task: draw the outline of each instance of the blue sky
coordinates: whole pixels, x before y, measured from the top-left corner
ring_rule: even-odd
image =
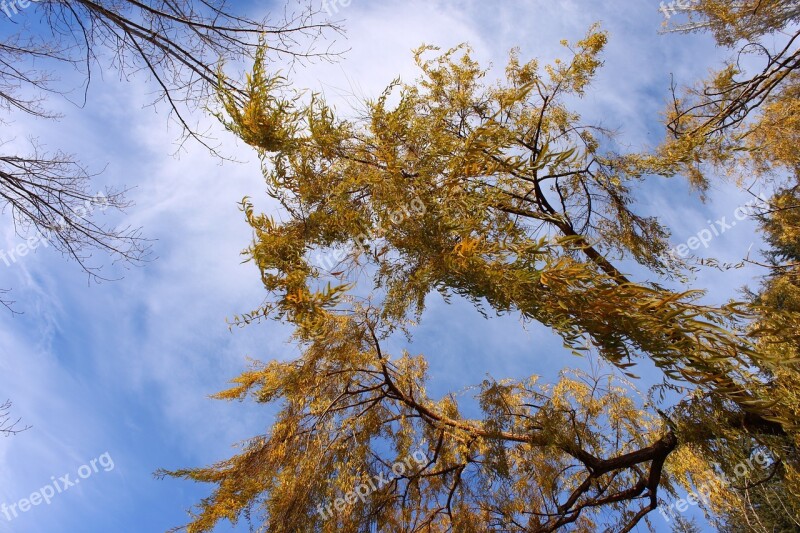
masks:
[[[113,460],[114,469],[100,469],[76,485],[9,521],[0,513],[0,532],[159,532],[186,522],[186,509],[208,493],[208,487],[152,477],[155,469],[204,465],[233,454],[233,444],[270,427],[271,407],[223,403],[207,398],[246,367],[248,357],[263,359],[292,357],[293,348],[285,343],[286,330],[269,323],[230,332],[225,319],[258,306],[264,296],[256,270],[238,254],[249,244],[250,231],[236,205],[245,194],[253,197],[259,209],[272,211],[254,153],[217,129],[223,146],[243,162],[221,164],[199,146],[191,143],[174,158],[178,129],[169,125],[165,109],[146,107],[151,87],[144,78],[124,82],[109,74],[93,80],[85,109],[55,97],[48,103],[65,115],[58,123],[36,121],[18,115],[0,134],[20,147],[31,135],[50,148],[74,153],[93,170],[105,169],[96,183],[134,187],[128,197],[136,204],[117,218],[126,225],[141,226],[154,241],[154,261],[129,271],[109,265],[105,273],[116,281],[89,284],[85,274],[51,250],[41,249],[8,267],[0,262],[0,287],[11,287],[21,316],[0,312],[0,400],[12,398],[14,415],[33,427],[16,437],[0,440],[0,503],[13,504],[67,473],[74,479],[80,467],[105,454]],[[320,90],[346,114],[351,96],[374,97],[397,75],[410,82],[415,76],[410,50],[425,42],[445,47],[469,41],[478,59],[502,67],[509,48],[519,45],[522,57],[554,58],[561,38],[578,39],[595,20],[611,33],[604,66],[581,108],[585,118],[620,130],[619,144],[636,148],[659,142],[658,114],[667,96],[670,72],[681,83],[700,77],[723,56],[706,36],[658,35],[663,18],[655,1],[404,1],[353,0],[334,15],[345,20],[348,53],[341,62],[300,68],[292,76],[297,85]],[[472,307],[456,300],[450,307],[434,297],[417,334],[413,349],[430,354],[433,391],[457,390],[481,380],[487,372],[498,378],[536,373],[552,380],[561,367],[587,364],[565,352],[552,334],[534,326],[523,332],[515,316],[484,320]],[[730,185],[716,185],[703,205],[681,179],[646,183],[638,192],[643,212],[658,213],[673,231],[674,244],[683,242],[707,225],[706,220],[730,214],[748,198]],[[751,245],[758,246],[752,223],[745,222],[713,241],[704,253],[726,260],[740,260]],[[710,289],[710,300],[722,301],[751,279],[752,271],[701,271],[693,285]],[[0,227],[0,249],[7,250],[19,243],[6,212]],[[16,30],[0,12],[0,37]],[[253,11],[267,11],[266,3],[252,3]],[[653,523],[666,532],[665,524],[654,514]]]

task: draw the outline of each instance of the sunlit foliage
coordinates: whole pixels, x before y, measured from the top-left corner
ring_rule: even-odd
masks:
[[[221,520],[248,518],[267,531],[599,531],[631,531],[669,494],[678,495],[764,450],[765,464],[749,470],[751,476],[768,475],[769,465],[788,465],[780,480],[792,475],[794,399],[778,405],[770,395],[771,376],[789,369],[793,358],[764,347],[768,335],[786,335],[786,327],[759,323],[759,308],[733,303],[719,308],[701,304],[699,291],[674,292],[652,282],[637,282],[619,268],[622,259],[635,261],[655,275],[680,275],[681,265],[665,254],[667,233],[655,218],[638,213],[631,191],[647,173],[673,174],[679,167],[663,155],[616,154],[605,149],[609,132],[585,122],[569,105],[589,91],[607,36],[594,26],[582,41],[564,44],[566,58],[544,66],[513,51],[501,76],[478,65],[467,46],[444,51],[425,45],[414,54],[421,77],[409,85],[396,80],[355,118],[343,119],[318,95],[295,94],[285,80],[257,65],[248,81],[248,99],[242,102],[222,92],[223,118],[229,128],[260,153],[270,194],[284,207],[279,220],[258,212],[247,198],[241,205],[255,238],[245,255],[257,266],[269,295],[265,305],[236,319],[239,324],[278,319],[293,325],[297,358],[256,364],[217,398],[279,404],[281,410],[269,431],[248,441],[239,455],[213,466],[162,473],[214,484],[214,493],[197,507],[187,531],[209,531]],[[429,295],[464,296],[483,312],[512,313],[552,328],[572,351],[606,360],[606,370],[592,375],[565,370],[557,384],[540,384],[537,377],[484,381],[476,387],[479,414],[467,417],[457,394],[434,397],[426,391],[428,361],[437,354],[386,353],[386,344],[413,333]],[[647,359],[663,371],[665,383],[644,399],[630,381],[635,363]],[[428,459],[360,498],[356,489],[417,451]],[[735,512],[717,489],[708,509],[718,515]],[[659,393],[692,392],[662,411]],[[334,266],[314,262],[320,251],[341,250]]]

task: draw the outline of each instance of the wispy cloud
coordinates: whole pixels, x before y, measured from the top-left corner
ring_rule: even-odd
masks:
[[[49,250],[38,250],[16,268],[0,269],[0,287],[11,286],[26,315],[17,318],[0,315],[0,396],[14,399],[16,414],[34,427],[16,438],[0,441],[0,499],[15,501],[42,485],[38,480],[68,470],[107,449],[115,459],[116,470],[16,520],[13,526],[25,531],[160,531],[185,521],[183,510],[203,494],[203,489],[172,481],[155,481],[150,474],[157,468],[201,464],[228,456],[231,444],[268,428],[269,409],[210,401],[207,397],[245,367],[247,358],[291,357],[293,349],[284,342],[286,331],[269,323],[229,333],[225,318],[258,306],[264,296],[256,270],[238,255],[252,237],[235,204],[245,195],[253,196],[259,209],[272,209],[253,153],[219,133],[226,151],[250,162],[221,164],[192,143],[174,159],[176,131],[166,130],[166,117],[141,108],[149,102],[143,82],[121,83],[110,78],[94,82],[86,110],[63,103],[64,120],[54,126],[19,119],[12,127],[19,139],[36,134],[48,145],[75,152],[95,169],[107,168],[100,181],[119,186],[136,186],[129,194],[136,206],[122,217],[154,239],[156,261],[131,271],[108,269],[108,277],[121,280],[90,285],[81,271]],[[620,142],[659,141],[656,117],[665,97],[671,71],[684,82],[701,73],[716,59],[708,41],[658,36],[661,19],[656,5],[639,2],[533,2],[435,1],[383,2],[355,0],[338,14],[346,20],[350,51],[341,63],[315,65],[291,74],[298,86],[320,90],[345,114],[352,98],[374,98],[398,75],[408,83],[417,76],[410,51],[424,42],[446,47],[469,41],[479,59],[503,68],[509,47],[520,46],[523,56],[557,57],[560,38],[578,39],[592,22],[600,20],[612,34],[605,65],[595,84],[596,89],[580,108],[588,120],[600,120],[607,126],[625,128]],[[520,334],[516,316],[486,322],[467,304],[446,308],[434,300],[413,348],[434,356],[431,372],[440,391],[481,381],[488,371],[498,378],[536,373],[552,376],[570,358],[550,332],[535,328]],[[660,185],[641,191],[655,209],[681,217],[677,200],[658,195]],[[7,224],[0,238],[0,250],[19,242]],[[142,508],[149,509],[144,524],[139,521]],[[0,515],[0,531],[9,531]]]

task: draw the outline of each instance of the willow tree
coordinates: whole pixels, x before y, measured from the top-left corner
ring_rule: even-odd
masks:
[[[719,308],[701,305],[699,291],[673,292],[657,284],[632,280],[617,264],[622,257],[658,274],[678,273],[680,267],[666,252],[666,231],[655,219],[636,212],[631,190],[646,172],[661,165],[655,158],[613,154],[603,148],[607,131],[584,123],[569,103],[583,96],[600,63],[607,35],[595,27],[553,65],[523,60],[513,50],[504,72],[495,83],[464,46],[438,53],[434,47],[421,47],[414,55],[422,75],[414,84],[392,83],[359,119],[341,120],[319,95],[299,95],[258,61],[249,79],[246,104],[223,91],[221,115],[229,129],[260,152],[270,193],[283,205],[280,220],[257,212],[246,198],[241,206],[255,237],[246,255],[257,265],[269,297],[262,307],[237,318],[239,325],[277,319],[293,325],[298,354],[294,360],[257,363],[217,397],[280,404],[281,410],[269,431],[248,441],[240,454],[210,467],[160,473],[215,484],[214,493],[197,507],[187,531],[210,531],[220,519],[252,518],[267,531],[554,531],[562,529],[630,531],[658,507],[660,498],[692,485],[692,469],[714,458],[696,453],[698,442],[717,438],[681,422],[674,409],[658,409],[635,393],[631,366],[646,358],[663,370],[667,388],[680,391],[689,386],[714,400],[681,402],[676,411],[691,407],[754,439],[784,434],[767,400],[744,389],[754,359],[766,357],[731,327],[746,320],[745,309],[733,304]],[[536,375],[486,380],[477,385],[481,417],[469,417],[455,395],[433,398],[426,390],[428,354],[388,353],[387,343],[412,334],[430,294],[460,295],[478,306],[543,324],[559,334],[569,350],[603,358],[614,370],[594,376],[566,370],[556,384],[538,384]],[[327,251],[336,261],[316,260]]]

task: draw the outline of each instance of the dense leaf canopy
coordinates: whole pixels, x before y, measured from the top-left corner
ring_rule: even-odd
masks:
[[[248,441],[240,454],[211,467],[161,473],[215,484],[214,493],[200,504],[187,531],[210,531],[219,520],[248,517],[267,531],[631,531],[669,495],[698,490],[710,519],[724,530],[791,531],[798,523],[798,421],[797,148],[797,73],[782,74],[793,49],[771,56],[777,63],[748,82],[737,82],[730,67],[676,104],[667,117],[668,139],[652,153],[616,153],[607,149],[610,132],[582,120],[572,107],[590,88],[607,35],[594,26],[582,41],[564,44],[566,57],[545,66],[511,52],[505,71],[496,82],[464,46],[445,51],[426,45],[415,52],[420,78],[410,85],[395,81],[356,118],[341,118],[319,95],[299,93],[257,61],[244,100],[222,90],[220,119],[262,156],[269,192],[283,207],[280,220],[257,212],[247,198],[241,203],[255,240],[246,254],[258,268],[269,296],[264,306],[235,319],[241,324],[279,319],[292,324],[299,354],[292,360],[256,364],[218,398],[280,404],[281,410],[269,431]],[[711,167],[740,173],[745,166],[782,184],[761,216],[772,260],[764,285],[750,300],[716,307],[703,304],[701,290],[673,291],[656,282],[634,279],[620,266],[636,264],[657,279],[682,276],[684,264],[667,254],[667,232],[657,219],[638,213],[633,188],[647,176],[685,175],[702,189]],[[570,349],[605,361],[594,375],[566,369],[556,383],[542,384],[536,375],[477,383],[480,414],[467,416],[455,395],[434,398],[426,390],[428,360],[437,354],[388,353],[385,346],[402,334],[412,337],[428,296],[464,296],[483,312],[512,313],[552,328]],[[758,24],[743,25],[718,2],[703,2],[687,30],[710,28],[724,46],[790,27],[798,15],[787,2],[765,2]],[[638,393],[632,367],[646,359],[663,371],[664,381],[644,396]],[[736,481],[731,485],[717,482],[721,474]]]

